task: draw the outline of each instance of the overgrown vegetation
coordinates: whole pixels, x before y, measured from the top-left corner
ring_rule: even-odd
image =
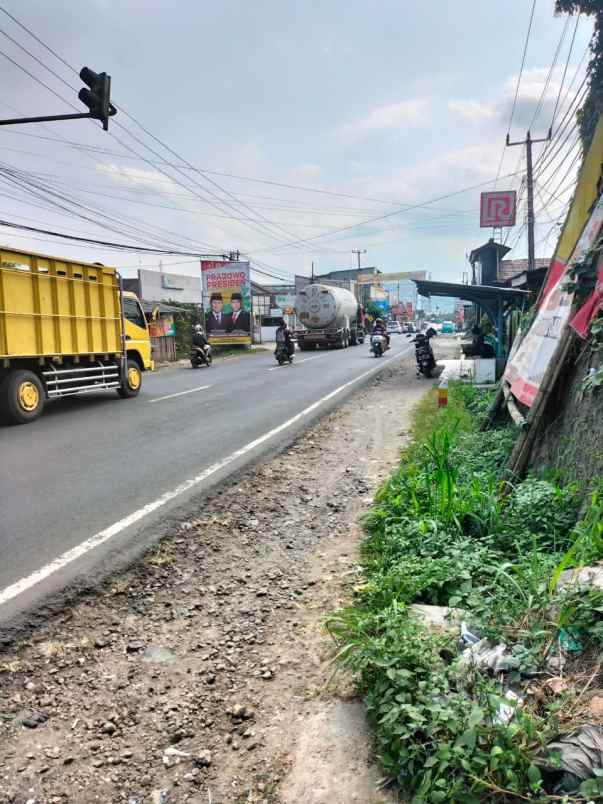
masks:
[[[527,478],[507,495],[501,495],[501,475],[516,433],[509,424],[481,433],[478,424],[489,403],[489,396],[468,386],[453,385],[448,407],[438,412],[432,395],[417,410],[412,444],[405,453],[400,468],[383,487],[364,523],[367,536],[363,546],[364,583],[356,587],[354,605],[331,616],[328,627],[338,646],[337,661],[354,672],[376,734],[378,754],[387,772],[411,802],[549,801],[545,782],[536,759],[538,752],[562,727],[566,714],[563,698],[532,698],[526,693],[527,679],[542,671],[562,643],[577,644],[584,655],[603,649],[603,593],[596,591],[580,595],[560,589],[561,571],[603,558],[603,497],[595,492],[578,522],[579,493],[573,485],[560,486],[553,480]],[[494,646],[504,644],[505,676],[495,675],[468,661],[457,629],[430,630],[409,608],[416,603],[459,608],[469,630]],[[504,696],[510,685],[526,702],[514,709]]]
[[[579,127],[584,152],[586,152],[591,141],[600,115],[603,111],[603,5],[601,0],[555,0],[555,9],[556,13],[583,14],[594,19],[594,28],[590,46],[591,55],[588,67],[589,89],[583,104],[577,113]]]

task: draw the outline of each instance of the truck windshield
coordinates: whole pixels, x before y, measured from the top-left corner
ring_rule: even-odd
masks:
[[[123,302],[124,306],[124,314],[127,320],[139,327],[146,328],[146,321],[139,304],[137,300],[130,297],[124,296]]]

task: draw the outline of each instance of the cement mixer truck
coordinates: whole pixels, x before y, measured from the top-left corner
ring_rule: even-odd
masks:
[[[297,318],[302,327],[295,331],[299,348],[304,351],[321,347],[332,348],[342,348],[364,342],[365,332],[364,309],[358,302],[353,293],[346,289],[319,284],[313,284],[307,286],[298,292],[295,306]]]

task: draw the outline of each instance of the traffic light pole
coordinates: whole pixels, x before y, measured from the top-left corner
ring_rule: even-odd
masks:
[[[535,266],[535,221],[533,191],[533,174],[532,145],[535,143],[548,142],[551,138],[551,130],[549,130],[547,137],[535,140],[531,138],[531,132],[528,130],[525,141],[510,142],[508,133],[506,140],[506,146],[526,145],[527,180],[527,218],[528,240],[528,271],[534,270]]]
[[[93,116],[89,113],[78,113],[76,114],[57,115],[49,116],[42,116],[26,118],[19,118],[0,120],[0,126],[21,124],[46,122],[67,120],[80,119],[89,119]]]
[[[96,73],[87,67],[83,67],[79,74],[82,81],[86,84],[88,88],[82,88],[78,94],[79,100],[91,110],[86,113],[67,114],[46,116],[41,116],[0,120],[0,126],[82,119],[96,119],[102,122],[104,131],[108,131],[109,118],[117,113],[117,109],[110,103],[111,78],[106,72]]]

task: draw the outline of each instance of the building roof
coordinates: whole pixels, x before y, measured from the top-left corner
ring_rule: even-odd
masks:
[[[499,300],[521,306],[528,297],[528,292],[514,288],[478,285],[469,285],[456,283],[425,280],[413,280],[417,286],[419,294],[426,297],[435,296],[442,296],[462,299],[476,303],[489,303]]]
[[[158,308],[160,314],[178,314],[188,312],[184,308],[168,305],[162,302],[155,302],[144,300],[140,300],[141,305],[144,313],[150,315]]]
[[[271,290],[268,288],[255,282],[252,279],[250,283],[251,287],[251,291],[252,295],[271,295]]]
[[[504,282],[519,274],[528,270],[528,259],[508,259],[500,261],[498,271],[498,281]],[[535,269],[548,268],[552,258],[539,258],[535,260]]]
[[[503,244],[497,243],[491,238],[488,242],[470,252],[469,259],[470,264],[473,264],[478,261],[482,253],[486,251],[494,250],[498,252],[500,256],[503,256],[509,252],[511,248]]]
[[[530,271],[525,270],[507,279],[505,284],[509,287],[516,288],[526,289],[531,291],[540,290],[545,281],[548,270],[548,266],[544,266]]]

